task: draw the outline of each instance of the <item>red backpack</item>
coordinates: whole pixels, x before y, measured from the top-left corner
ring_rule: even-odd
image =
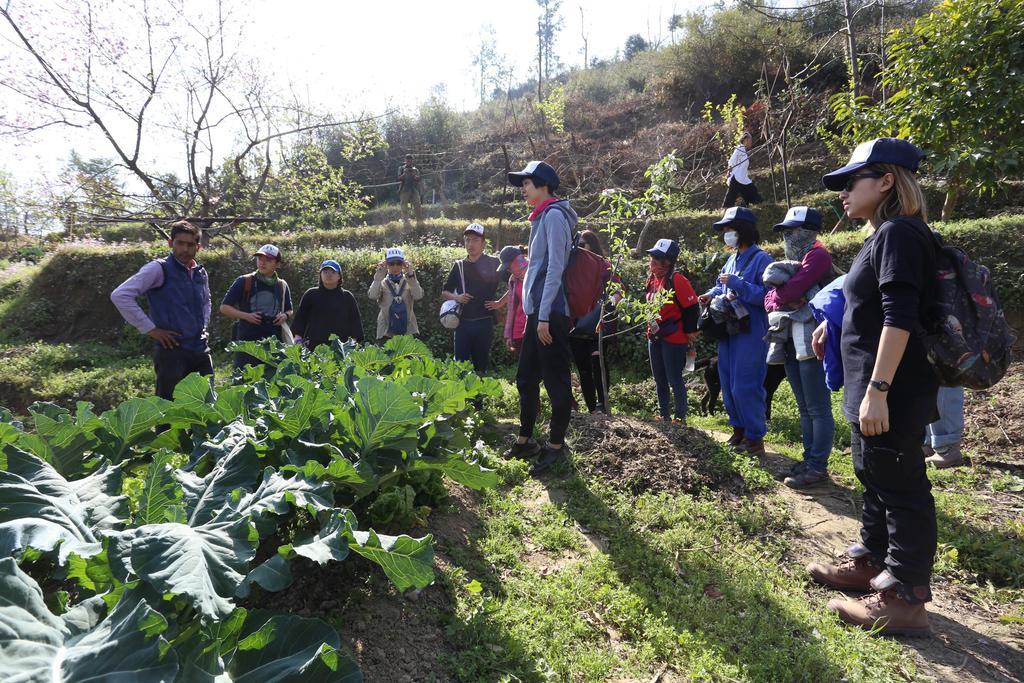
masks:
[[[567,265],[563,274],[563,284],[568,302],[570,319],[577,320],[594,310],[603,294],[611,276],[611,264],[607,259],[579,246],[580,234],[574,236]]]

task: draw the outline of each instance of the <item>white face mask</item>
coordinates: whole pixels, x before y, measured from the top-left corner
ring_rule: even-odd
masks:
[[[723,237],[725,245],[731,248],[735,248],[738,243],[738,233],[735,231],[728,231],[724,233]]]

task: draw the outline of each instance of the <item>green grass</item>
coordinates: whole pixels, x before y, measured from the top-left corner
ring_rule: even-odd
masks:
[[[820,604],[807,602],[803,578],[787,569],[786,551],[791,522],[783,504],[775,498],[729,498],[710,490],[699,494],[644,494],[634,498],[605,483],[585,480],[567,469],[549,503],[539,482],[523,480],[521,463],[511,463],[502,470],[510,483],[485,495],[480,513],[485,528],[475,557],[471,552],[454,558],[462,567],[448,577],[459,607],[448,629],[458,651],[449,665],[459,680],[561,680],[602,681],[611,678],[649,678],[666,665],[697,680],[883,680],[900,678],[913,665],[899,644],[841,628]],[[585,541],[584,531],[599,542],[600,551]],[[482,591],[467,589],[475,579]]]

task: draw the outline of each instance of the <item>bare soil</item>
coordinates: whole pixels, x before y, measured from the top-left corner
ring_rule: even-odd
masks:
[[[652,422],[631,416],[587,415],[573,417],[574,450],[579,456],[575,463],[587,476],[597,476],[614,483],[633,493],[670,491],[694,492],[706,486],[729,489],[743,488],[743,480],[715,469],[713,454],[717,447],[713,438],[699,430],[669,423]]]

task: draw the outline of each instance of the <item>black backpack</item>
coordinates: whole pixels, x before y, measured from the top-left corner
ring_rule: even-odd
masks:
[[[408,311],[404,301],[403,295],[406,285],[406,281],[404,278],[396,293],[390,280],[384,280],[393,298],[388,310],[388,336],[402,335],[406,334],[408,327]]]
[[[926,296],[926,313],[924,323],[919,331],[930,361],[943,386],[962,387],[979,390],[990,388],[1004,376],[1011,359],[1011,348],[1016,340],[1015,332],[1008,325],[988,268],[971,260],[961,248],[945,244],[940,236],[931,230],[918,218],[901,217],[896,219],[913,225],[920,230],[925,230],[934,245],[935,265],[935,280]]]

